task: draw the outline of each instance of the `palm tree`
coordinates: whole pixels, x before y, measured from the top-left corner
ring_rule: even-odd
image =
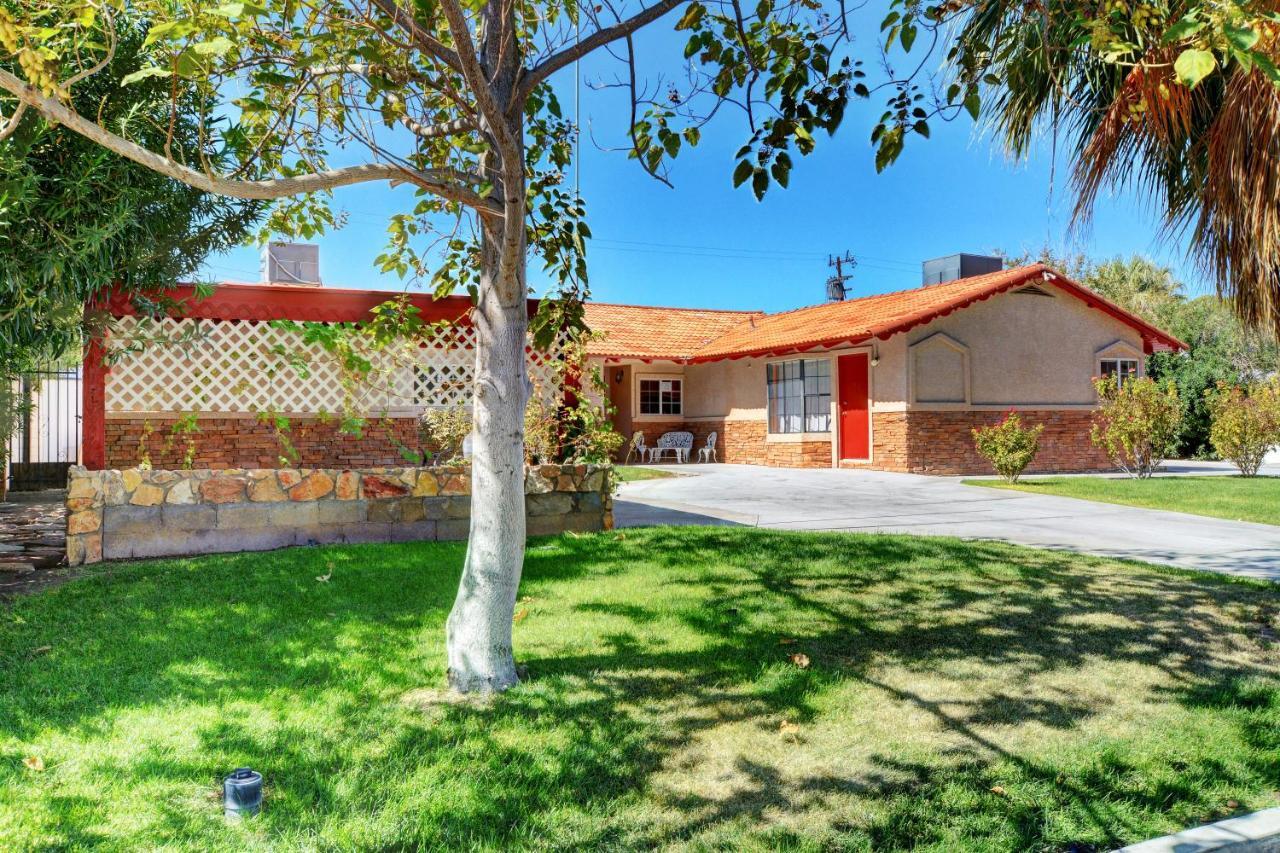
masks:
[[[951,57],[963,81],[983,80],[986,118],[1014,156],[1026,155],[1044,127],[1071,146],[1076,157],[1072,177],[1076,224],[1087,224],[1100,191],[1125,187],[1139,190],[1163,211],[1166,236],[1188,238],[1189,253],[1245,322],[1280,337],[1280,91],[1275,84],[1280,28],[1262,12],[1252,19],[1235,18],[1210,27],[1207,9],[1194,2],[1162,7],[1116,0],[1088,3],[984,0],[971,5],[956,3],[950,9],[957,34]],[[1189,78],[1185,67],[1178,66],[1183,53],[1195,53],[1207,64]]]

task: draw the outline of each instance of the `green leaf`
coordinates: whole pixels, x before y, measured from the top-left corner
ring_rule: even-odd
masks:
[[[969,113],[974,120],[978,120],[981,107],[981,101],[977,91],[972,91],[966,97],[963,103],[964,107]]]
[[[121,79],[120,85],[124,87],[150,77],[167,77],[171,75],[171,71],[168,69],[154,66],[145,68],[127,75]]]
[[[697,127],[687,127],[682,132],[686,142],[692,147],[696,147],[700,140],[700,129]]]
[[[775,161],[771,167],[770,172],[775,180],[781,187],[786,188],[789,183],[789,176],[790,166],[779,161]]]
[[[1197,20],[1189,14],[1171,26],[1164,35],[1163,41],[1166,45],[1178,42],[1198,32],[1205,27],[1205,23]]]
[[[1273,84],[1280,85],[1280,70],[1269,58],[1258,52],[1253,52],[1251,55],[1255,65],[1260,68],[1263,72]]]
[[[686,9],[684,14],[677,23],[675,29],[679,31],[694,28],[700,22],[706,11],[704,6],[699,3],[692,3]]]
[[[755,169],[753,175],[752,188],[754,194],[758,201],[762,200],[768,188],[769,180],[767,173],[762,169]]]
[[[199,43],[192,46],[192,49],[198,54],[205,56],[221,56],[225,54],[235,46],[232,41],[224,36],[218,36],[208,41]]]
[[[1224,24],[1224,32],[1229,42],[1237,49],[1243,51],[1250,51],[1259,40],[1259,34],[1249,27]]]
[[[1217,60],[1210,51],[1192,48],[1181,52],[1174,63],[1174,69],[1179,81],[1189,88],[1193,88],[1217,68]]]
[[[900,35],[900,41],[904,51],[909,52],[915,40],[917,32],[916,27],[912,25],[904,25],[901,30]]]
[[[922,120],[916,122],[913,126],[914,131],[918,134],[927,139],[930,135],[930,130],[927,121]]]
[[[886,131],[882,136],[876,154],[876,172],[881,172],[895,161],[902,151],[903,145],[903,130],[899,126]]]
[[[743,184],[747,179],[751,177],[754,170],[750,162],[746,160],[740,161],[733,174],[733,186],[736,188]]]
[[[900,16],[898,12],[894,11],[889,13],[884,19],[881,24],[880,29],[882,32],[899,20]]]
[[[677,156],[679,152],[681,144],[680,136],[674,133],[667,133],[662,139],[662,143],[666,150],[668,156],[673,158]]]

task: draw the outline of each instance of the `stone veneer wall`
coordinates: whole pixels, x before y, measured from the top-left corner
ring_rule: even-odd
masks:
[[[765,421],[729,421],[726,425],[729,449],[724,461],[780,467],[807,468],[831,468],[831,441],[767,442],[767,425]]]
[[[364,470],[313,469],[141,470],[137,469],[90,471],[78,466],[71,469],[67,500],[67,557],[71,566],[116,559],[247,551],[329,543],[464,539],[468,536],[471,480],[468,468],[375,468]],[[611,472],[608,466],[580,465],[531,466],[526,473],[526,507],[529,535],[598,531],[612,528]]]
[[[416,447],[418,443],[418,420],[409,416],[371,421],[362,438],[341,433],[338,418],[290,417],[289,439],[299,455],[294,465],[310,467],[343,469],[403,465],[400,446]],[[197,419],[199,431],[191,434],[195,448],[192,468],[256,468],[279,467],[282,449],[272,427],[251,416],[231,417],[204,416]],[[187,435],[172,433],[177,415],[162,415],[151,417],[108,418],[105,427],[107,468],[128,468],[141,464],[144,449],[154,469],[176,469],[184,467]]]
[[[992,474],[994,469],[976,451],[971,432],[972,428],[997,424],[1007,415],[1005,411],[913,411],[909,412],[878,412],[873,414],[873,461],[868,467],[883,470],[945,475]],[[1024,425],[1045,424],[1038,455],[1028,469],[1029,473],[1101,471],[1114,469],[1112,461],[1092,443],[1089,435],[1093,412],[1089,410],[1043,410],[1019,410]]]

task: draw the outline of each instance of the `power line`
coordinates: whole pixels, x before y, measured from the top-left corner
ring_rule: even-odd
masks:
[[[591,242],[595,244],[619,244],[630,246],[651,247],[657,249],[718,252],[728,253],[738,256],[755,256],[809,260],[826,258],[828,253],[815,251],[756,249],[742,247],[712,246],[625,240],[602,238],[593,238]],[[879,257],[858,253],[859,260],[874,261],[881,265],[891,265],[914,271],[919,268],[919,262]]]

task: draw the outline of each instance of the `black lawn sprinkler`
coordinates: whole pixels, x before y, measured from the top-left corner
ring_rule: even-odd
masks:
[[[261,808],[263,776],[250,768],[238,768],[224,780],[224,816],[229,820],[238,820],[258,814]]]

